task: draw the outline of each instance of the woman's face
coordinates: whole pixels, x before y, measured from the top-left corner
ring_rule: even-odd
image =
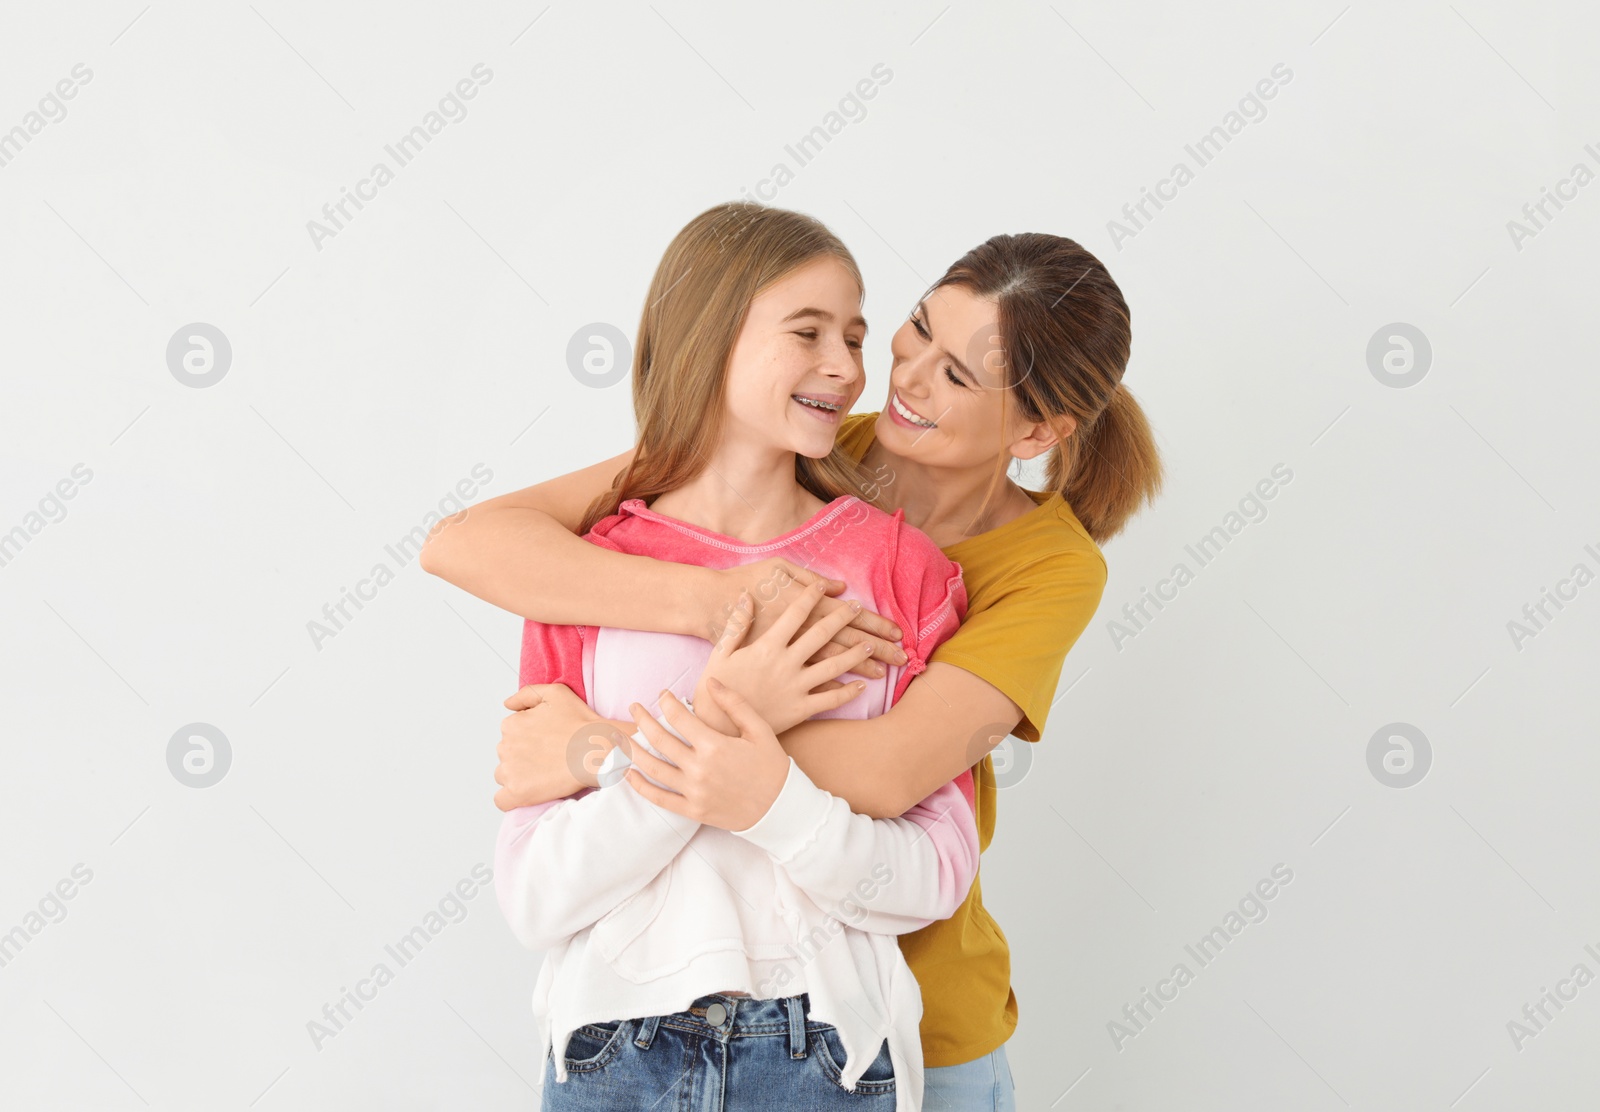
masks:
[[[813,458],[824,458],[832,451],[839,425],[864,388],[862,349],[867,327],[861,312],[862,291],[850,270],[838,259],[827,255],[802,266],[758,294],[750,306],[730,357],[724,396],[733,423],[724,433],[729,438],[754,440]]]
[[[959,286],[945,286],[928,295],[892,337],[890,389],[874,431],[878,440],[893,454],[937,467],[969,468],[993,461],[1002,438],[996,430],[1007,420],[1007,444],[1014,419],[1012,393],[1006,388],[996,302]]]

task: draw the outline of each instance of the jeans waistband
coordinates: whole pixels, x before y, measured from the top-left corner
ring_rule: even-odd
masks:
[[[699,997],[684,1011],[662,1016],[654,1016],[640,1021],[634,1042],[641,1049],[648,1049],[659,1027],[664,1026],[683,1032],[721,1041],[739,1037],[787,1036],[791,1058],[799,1059],[807,1056],[809,996],[803,993],[797,996],[771,999],[760,999],[712,994]],[[825,1024],[815,1023],[811,1027],[821,1027]]]

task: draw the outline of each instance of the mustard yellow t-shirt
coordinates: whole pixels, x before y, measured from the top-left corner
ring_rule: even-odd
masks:
[[[1097,609],[1108,574],[1102,553],[1061,495],[1028,491],[1038,507],[988,532],[942,548],[947,556],[961,565],[969,601],[968,616],[956,633],[936,648],[930,659],[967,670],[1007,694],[1025,713],[1012,734],[1028,742],[1038,741],[1056,693],[1064,658]],[[951,917],[900,937],[901,950],[920,985],[924,1006],[921,1028],[925,1067],[959,1065],[986,1055],[1005,1042],[1017,1026],[1018,1005],[1010,984],[1009,946],[1002,931],[983,906],[978,876],[964,902]],[[990,755],[974,767],[980,851],[990,846],[995,826],[996,784]],[[877,413],[847,415],[837,441],[842,450],[859,462],[874,441]]]

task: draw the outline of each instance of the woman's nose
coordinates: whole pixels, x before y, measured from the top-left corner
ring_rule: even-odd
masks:
[[[896,369],[893,381],[896,389],[908,397],[919,398],[926,396],[928,379],[930,374],[938,362],[931,352],[925,352],[905,361]]]

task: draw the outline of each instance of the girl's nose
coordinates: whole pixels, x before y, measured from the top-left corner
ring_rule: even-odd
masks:
[[[850,348],[842,343],[835,348],[831,349],[822,369],[824,373],[846,385],[852,383],[863,374],[862,368],[858,366]]]

